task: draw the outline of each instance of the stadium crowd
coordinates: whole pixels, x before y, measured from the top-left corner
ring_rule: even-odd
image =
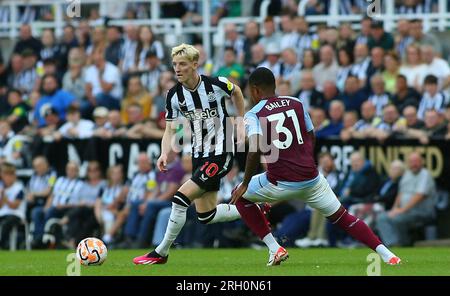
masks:
[[[52,29],[43,29],[39,36],[33,36],[29,21],[52,17],[51,12],[42,9],[21,11],[20,35],[8,59],[0,53],[0,164],[1,168],[0,203],[1,248],[8,248],[11,228],[30,222],[34,248],[55,247],[44,239],[48,232],[57,236],[57,245],[73,248],[80,239],[93,234],[101,236],[106,243],[125,248],[157,245],[162,239],[170,211],[169,199],[189,175],[192,168],[189,152],[171,156],[173,161],[167,174],[157,173],[146,153],[141,153],[137,159],[138,173],[127,181],[121,165],[105,167],[97,161],[90,161],[85,178],[80,178],[79,163],[69,161],[64,175],[57,175],[51,167],[52,157],[44,152],[46,144],[65,139],[115,138],[142,139],[161,139],[165,128],[165,93],[177,83],[170,65],[170,51],[149,26],[108,26],[108,20],[102,21],[94,8],[87,19],[81,19],[78,25],[66,24],[62,38],[58,41]],[[200,72],[205,75],[224,76],[244,90],[249,73],[257,67],[268,67],[276,75],[278,94],[299,97],[310,112],[317,138],[339,138],[344,142],[354,139],[376,138],[381,144],[390,138],[416,139],[425,145],[432,139],[450,140],[450,56],[434,32],[424,32],[422,19],[399,20],[394,31],[386,33],[382,22],[364,16],[360,31],[354,31],[348,22],[333,28],[323,24],[311,27],[303,16],[296,15],[296,1],[273,1],[271,9],[280,17],[279,23],[270,15],[260,24],[255,21],[247,22],[242,31],[234,24],[226,25],[223,46],[216,48],[211,58],[207,57],[198,36],[187,36],[200,52]],[[374,227],[387,245],[407,245],[411,243],[408,229],[435,220],[433,202],[436,186],[420,155],[413,153],[403,162],[394,160],[387,176],[380,176],[364,156],[356,152],[351,155],[351,169],[345,174],[336,170],[332,155],[324,153],[318,157],[320,168],[341,200],[351,211]],[[340,233],[321,216],[300,204],[276,204],[268,214],[277,237],[300,247],[348,245],[354,243]],[[235,246],[250,242],[242,222],[225,225],[198,225],[192,212],[187,226],[179,240],[182,246]],[[201,23],[199,5],[180,3],[162,4],[163,17],[179,17],[186,23]],[[416,13],[433,11],[436,1],[399,1],[398,12]],[[237,165],[222,182],[219,202],[228,202],[233,187],[240,182],[241,174]],[[214,1],[212,25],[238,8],[221,1]],[[340,12],[364,12],[367,2],[356,1],[340,1]],[[306,15],[327,13],[327,1],[310,1]],[[146,12],[133,4],[125,11],[127,19],[146,18]],[[30,166],[34,169],[31,178],[23,182],[18,179],[16,170]]]

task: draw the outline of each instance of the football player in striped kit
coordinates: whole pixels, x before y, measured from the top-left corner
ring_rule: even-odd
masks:
[[[200,223],[208,224],[231,221],[241,218],[235,205],[217,204],[217,192],[220,186],[220,180],[232,169],[234,149],[234,140],[232,119],[227,112],[225,100],[231,98],[235,108],[237,117],[242,119],[244,114],[244,99],[241,89],[224,77],[211,77],[198,74],[199,51],[191,45],[182,44],[172,49],[172,63],[178,82],[167,94],[166,105],[166,116],[167,126],[162,140],[161,155],[156,164],[161,171],[167,171],[168,155],[173,149],[172,143],[175,135],[175,120],[180,117],[184,117],[189,122],[191,133],[193,171],[191,179],[184,183],[174,195],[172,201],[172,209],[164,238],[155,250],[145,255],[134,258],[133,263],[138,264],[163,264],[167,262],[169,249],[184,225],[186,220],[186,212],[190,204],[194,202]],[[238,141],[244,138],[243,120],[237,122]]]

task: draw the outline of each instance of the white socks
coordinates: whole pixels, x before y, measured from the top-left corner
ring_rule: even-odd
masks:
[[[278,249],[280,246],[273,236],[272,233],[269,233],[262,239],[265,244],[266,244],[269,249],[271,253],[276,253]]]
[[[239,219],[241,217],[235,205],[224,204],[220,204],[216,206],[216,213],[212,220],[207,224],[211,224],[221,222],[226,222],[233,221]]]
[[[169,252],[169,249],[175,240],[182,229],[186,221],[186,213],[188,208],[184,206],[179,205],[175,203],[172,203],[172,208],[170,216],[164,237],[162,242],[157,246],[155,250],[159,255],[163,256],[167,256]]]
[[[384,262],[389,262],[390,259],[395,256],[387,247],[382,244],[381,244],[377,246],[375,250],[380,256]]]

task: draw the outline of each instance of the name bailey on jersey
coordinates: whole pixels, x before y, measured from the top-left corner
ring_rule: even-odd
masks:
[[[218,110],[216,107],[215,108],[207,109],[201,110],[203,109],[199,109],[187,111],[182,111],[182,114],[188,119],[192,121],[195,120],[202,120],[210,118],[219,117]]]

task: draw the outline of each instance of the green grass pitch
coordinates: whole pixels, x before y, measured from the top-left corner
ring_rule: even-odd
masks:
[[[162,275],[248,275],[281,276],[285,275],[296,276],[347,275],[364,276],[369,264],[367,257],[371,252],[367,248],[353,249],[310,249],[306,250],[289,248],[290,258],[280,266],[270,267],[265,266],[268,256],[267,251],[248,249],[172,249],[168,263],[164,265],[142,266],[134,266],[131,261],[133,257],[143,254],[145,250],[109,250],[107,261],[101,266],[81,267],[81,275],[91,276],[122,275],[137,275],[141,276]],[[0,276],[7,275],[66,275],[67,268],[70,263],[65,260],[71,251],[65,250],[56,251],[20,251],[14,252],[0,251]],[[448,248],[399,248],[394,250],[402,259],[402,264],[398,266],[389,266],[383,263],[381,265],[381,275],[450,275],[450,253]]]

